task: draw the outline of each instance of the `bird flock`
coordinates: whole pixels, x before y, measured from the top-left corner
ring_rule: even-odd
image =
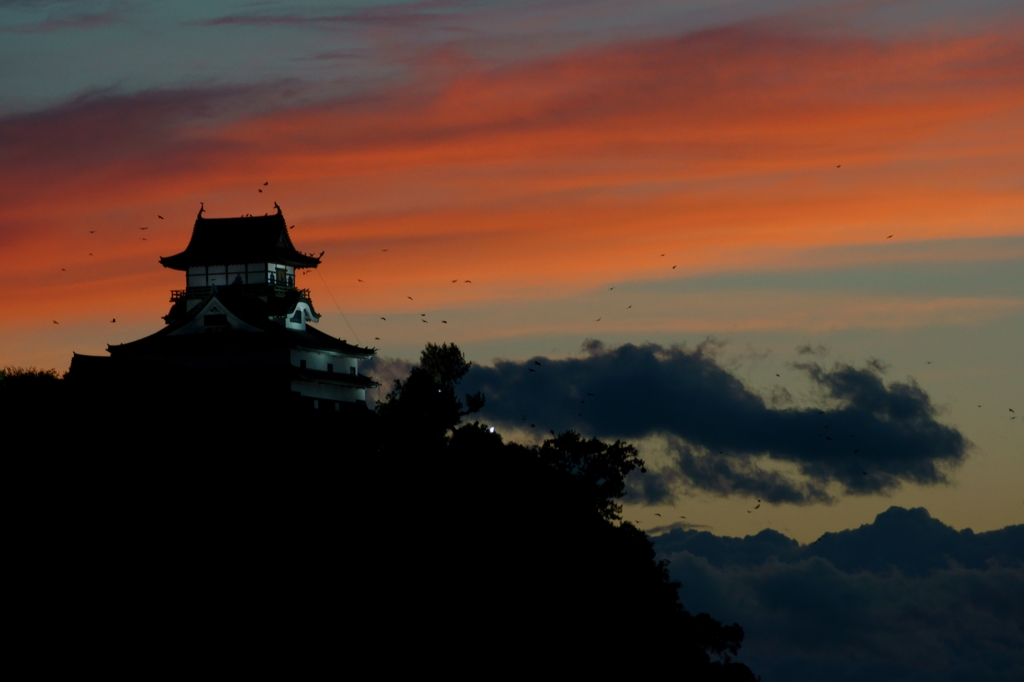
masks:
[[[835,443],[833,436],[825,433],[830,427],[824,423],[816,437],[827,443]],[[527,375],[538,373],[538,369],[544,366],[541,362],[534,360],[532,365],[527,367]],[[456,278],[450,280],[450,284],[472,284],[472,280]],[[752,514],[761,507],[762,500],[758,497],[756,504],[753,508],[746,510],[748,514]],[[420,313],[420,323],[429,324],[428,313]],[[264,181],[262,186],[257,188],[257,194],[264,194],[264,188],[269,186],[269,181]],[[138,227],[139,232],[147,232],[151,227],[147,225]],[[1016,415],[1013,409],[1009,407],[1010,419],[1015,421]],[[883,241],[892,240],[896,234],[889,234]],[[390,253],[391,247],[381,249],[381,253]],[[356,282],[360,284],[366,284],[365,280],[357,277]],[[161,221],[165,220],[163,215],[157,213],[156,218]],[[601,315],[593,321],[600,323],[605,315]],[[859,454],[860,448],[852,448],[852,454]],[[673,271],[677,269],[678,264],[673,264],[668,270]],[[528,422],[528,415],[523,414],[521,421]],[[387,317],[380,315],[380,321],[387,322]],[[659,258],[667,257],[668,253],[659,253]],[[51,324],[60,325],[59,320],[53,319]],[[587,392],[586,397],[596,397],[594,393]],[[584,415],[582,411],[577,411],[577,415],[582,419]],[[536,422],[530,422],[530,428],[536,428]],[[848,438],[856,440],[856,434],[850,434]],[[862,470],[862,476],[868,476],[868,470]],[[630,303],[625,309],[632,310],[634,305]],[[140,241],[148,241],[147,236],[141,236]],[[442,319],[439,323],[447,325],[449,321]],[[88,230],[88,234],[92,235],[96,233],[96,230]],[[294,230],[295,224],[287,226],[289,230]],[[580,399],[580,405],[586,405],[586,400]],[[406,296],[408,301],[414,301],[413,296]],[[381,341],[381,336],[375,336],[374,341]],[[273,208],[280,210],[276,200]],[[116,318],[112,317],[110,323],[117,323]],[[66,268],[62,267],[60,272],[67,272]],[[926,365],[931,365],[934,361],[927,361]],[[654,513],[656,517],[661,517],[661,513]],[[93,257],[93,252],[88,252],[88,256]],[[841,165],[836,165],[836,169],[841,169]],[[824,415],[824,411],[819,411],[819,415]],[[686,519],[686,516],[682,515],[678,518]],[[244,214],[243,217],[250,216],[253,214]],[[608,291],[615,290],[614,285]],[[982,404],[978,404],[977,408],[982,408]],[[810,544],[816,544],[820,539]],[[319,254],[322,258],[324,252]],[[202,206],[199,213],[203,212]],[[776,377],[781,377],[776,372]],[[641,521],[635,521],[639,525]],[[586,409],[582,407],[578,410]],[[723,450],[718,453],[723,454]]]

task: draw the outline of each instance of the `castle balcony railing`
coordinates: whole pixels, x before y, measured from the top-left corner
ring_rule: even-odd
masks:
[[[311,303],[310,289],[296,289],[292,286],[269,284],[249,284],[247,285],[230,285],[218,286],[217,289],[227,292],[235,292],[241,290],[242,295],[269,296],[282,297],[287,295],[291,292],[297,291],[301,299]],[[214,286],[199,286],[188,288],[184,290],[171,290],[171,303],[183,299],[200,299],[209,296],[214,290]]]

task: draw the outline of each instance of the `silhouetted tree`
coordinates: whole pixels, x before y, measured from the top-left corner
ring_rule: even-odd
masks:
[[[401,585],[404,575],[415,576],[419,590],[407,599],[413,619],[436,651],[446,651],[449,643],[490,652],[498,659],[566,666],[576,672],[655,671],[708,680],[754,680],[748,668],[731,660],[740,648],[744,631],[736,624],[724,626],[706,614],[690,615],[678,601],[678,585],[669,579],[665,564],[657,562],[652,544],[644,533],[620,518],[626,475],[644,465],[633,445],[587,439],[572,431],[553,436],[534,448],[505,442],[485,425],[460,421],[483,405],[483,396],[467,398],[468,410],[457,397],[458,383],[470,367],[455,345],[428,345],[408,379],[398,382],[378,409],[383,434],[377,456],[383,461],[401,463],[388,482],[392,512],[384,521],[403,537],[408,554],[420,559],[410,573],[388,571],[384,583]],[[644,657],[622,643],[627,631],[632,639],[652,646]],[[447,624],[439,630],[436,618],[442,613]]]

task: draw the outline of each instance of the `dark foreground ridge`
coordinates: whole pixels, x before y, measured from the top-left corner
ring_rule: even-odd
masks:
[[[203,646],[291,646],[373,664],[380,671],[521,672],[552,669],[574,674],[671,674],[694,680],[755,680],[749,668],[735,661],[744,630],[686,610],[646,534],[619,518],[626,474],[644,465],[631,445],[587,440],[572,431],[553,436],[537,448],[508,443],[484,424],[467,421],[483,404],[483,395],[458,396],[459,382],[470,367],[456,346],[428,346],[407,380],[398,382],[376,412],[364,409],[318,410],[247,384],[244,373],[179,373],[77,385],[52,373],[8,371],[0,382],[0,406],[8,432],[31,433],[30,445],[7,456],[9,480],[16,482],[18,574],[35,599],[25,616],[27,630],[55,640],[73,633],[117,640],[119,647],[144,649],[157,638],[186,638]],[[381,660],[381,646],[394,654]]]

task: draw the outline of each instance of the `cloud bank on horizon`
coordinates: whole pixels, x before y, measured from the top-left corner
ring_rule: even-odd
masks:
[[[858,682],[869,679],[901,682],[914,680],[1008,682],[1024,678],[1024,524],[977,534],[968,529],[959,532],[931,517],[925,509],[891,508],[867,525],[837,533],[826,533],[813,544],[803,545],[770,529],[744,538],[719,537],[707,532],[676,529],[653,538],[659,556],[669,561],[670,576],[681,582],[680,599],[691,612],[711,612],[727,622],[734,619],[741,621],[746,635],[740,658],[769,682],[798,679]]]
[[[818,393],[820,404],[798,407],[783,388],[767,398],[753,391],[719,363],[712,343],[706,342],[694,347],[627,344],[610,349],[594,339],[584,344],[584,356],[555,360],[539,356],[522,362],[498,361],[491,367],[474,365],[462,383],[467,392],[483,391],[487,401],[482,417],[510,425],[535,424],[540,433],[573,429],[596,437],[634,439],[654,435],[666,436],[673,465],[632,478],[632,499],[652,503],[669,502],[680,485],[724,495],[756,496],[773,503],[807,504],[834,500],[829,488],[834,483],[847,495],[890,493],[905,483],[932,485],[948,482],[947,471],[963,463],[971,444],[956,428],[942,424],[928,395],[912,378],[885,383],[885,364],[873,359],[861,367],[838,363],[827,367],[816,361],[795,362],[791,367],[804,373]],[[795,467],[796,474],[776,465]]]

